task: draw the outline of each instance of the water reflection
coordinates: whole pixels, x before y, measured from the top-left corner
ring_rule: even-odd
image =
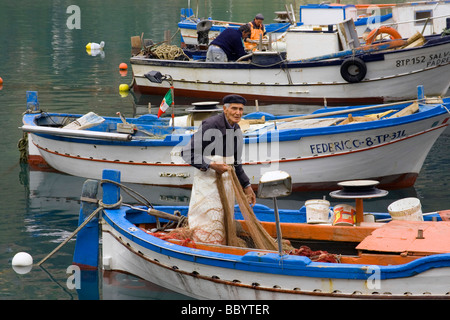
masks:
[[[102,281],[102,296],[103,300],[187,300],[185,299],[191,300],[191,298],[181,294],[176,293],[152,283],[130,275],[118,272],[110,271],[104,271]]]

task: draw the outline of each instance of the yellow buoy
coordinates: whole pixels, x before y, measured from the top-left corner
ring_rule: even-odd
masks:
[[[121,92],[129,91],[129,85],[125,84],[120,84],[119,89],[120,93]]]

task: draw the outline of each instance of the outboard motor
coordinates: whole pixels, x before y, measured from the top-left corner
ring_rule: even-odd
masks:
[[[201,20],[197,25],[197,32],[198,36],[197,41],[198,41],[198,45],[203,46],[201,45],[206,45],[206,47],[209,43],[209,38],[208,36],[210,28],[211,30],[212,25],[212,21],[208,20]]]

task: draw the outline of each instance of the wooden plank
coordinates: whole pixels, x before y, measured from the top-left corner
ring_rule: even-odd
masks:
[[[399,111],[393,115],[388,118],[392,119],[390,118],[396,118],[408,115],[410,115],[418,111],[419,109],[419,107],[418,102],[415,101],[410,105]]]
[[[375,230],[384,224],[378,223],[363,223],[359,226],[336,226],[321,224],[293,223],[281,223],[281,231],[284,239],[295,239],[316,240],[331,241],[354,242],[360,242]],[[272,222],[261,222],[262,225],[272,237],[276,237],[276,225]],[[244,230],[248,230],[245,221],[240,221],[241,224]]]
[[[134,55],[138,54],[141,50],[142,48],[142,44],[141,37],[139,36],[134,36],[132,37],[131,38],[131,45],[132,51],[131,49],[131,54]]]

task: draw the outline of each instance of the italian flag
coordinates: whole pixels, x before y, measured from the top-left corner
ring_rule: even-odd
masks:
[[[166,112],[166,111],[172,103],[173,102],[172,91],[173,90],[169,90],[166,94],[160,105],[157,117],[159,118],[162,114]]]

